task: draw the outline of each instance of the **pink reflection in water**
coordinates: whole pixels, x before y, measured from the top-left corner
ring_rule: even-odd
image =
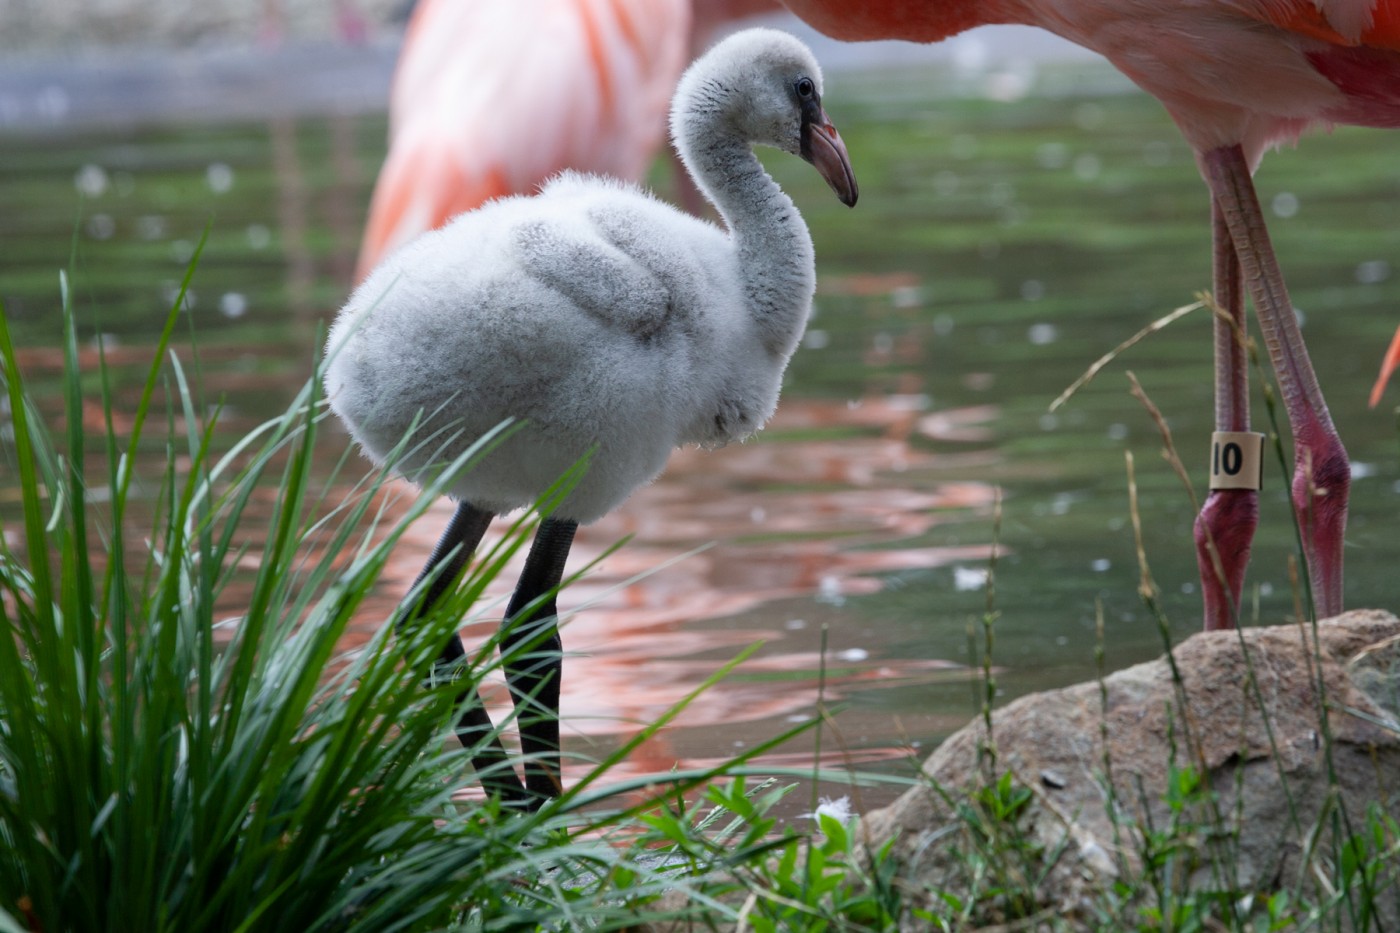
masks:
[[[744,647],[761,640],[766,646],[726,681],[700,695],[676,720],[675,730],[711,734],[710,743],[674,745],[670,729],[647,743],[616,776],[689,767],[733,753],[729,740],[739,724],[755,724],[758,742],[845,692],[967,676],[964,668],[946,660],[888,656],[878,643],[863,643],[853,662],[828,655],[826,681],[820,681],[819,635],[795,624],[779,602],[816,599],[828,606],[882,589],[884,574],[987,560],[986,547],[940,547],[912,543],[937,525],[991,509],[995,490],[987,483],[933,481],[931,471],[989,465],[993,456],[984,450],[943,454],[929,449],[941,441],[980,441],[993,410],[982,408],[930,413],[920,397],[895,396],[857,402],[787,399],[761,441],[715,451],[679,450],[658,482],[635,493],[619,510],[580,532],[571,555],[571,570],[598,562],[560,596],[566,660],[561,707],[567,746],[592,757],[666,713]],[[453,510],[445,499],[403,536],[382,579],[383,613],[355,635],[356,642],[390,613],[417,574]],[[475,645],[496,627],[524,558],[520,554],[492,586],[463,638]],[[511,708],[503,681],[486,687],[486,700],[498,722]],[[891,757],[902,747],[893,722],[874,757]],[[864,636],[832,630],[833,647]],[[813,429],[830,429],[835,438],[812,439]],[[632,539],[613,554],[601,556],[626,535]],[[587,769],[581,764],[570,769],[574,780]],[[498,521],[486,544],[507,526]]]

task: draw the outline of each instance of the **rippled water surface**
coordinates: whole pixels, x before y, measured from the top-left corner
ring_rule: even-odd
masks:
[[[1103,616],[1108,665],[1118,667],[1157,655],[1161,639],[1139,596],[1124,454],[1134,454],[1146,552],[1174,635],[1184,637],[1199,625],[1189,496],[1161,457],[1158,430],[1127,388],[1130,369],[1166,418],[1201,493],[1211,410],[1208,318],[1197,311],[1128,351],[1053,415],[1048,404],[1099,356],[1208,286],[1207,200],[1188,151],[1156,104],[1135,94],[1033,96],[1008,104],[944,96],[940,72],[833,77],[826,104],[846,139],[862,186],[858,209],[841,208],[810,168],[779,155],[767,160],[813,226],[820,272],[817,315],[790,370],[779,415],[755,441],[716,452],[679,451],[662,479],[578,537],[577,567],[631,537],[561,596],[568,659],[563,702],[571,748],[595,757],[675,703],[743,647],[761,640],[759,653],[632,759],[637,771],[716,761],[817,714],[819,698],[838,710],[822,744],[827,756],[898,771],[911,748],[926,750],[975,711],[969,633],[992,605],[1002,698],[1093,676],[1096,614]],[[202,229],[210,227],[190,313],[207,397],[227,400],[218,445],[284,409],[309,374],[320,333],[343,298],[385,128],[382,115],[77,132],[14,133],[0,139],[0,292],[34,386],[52,386],[60,365],[58,275],[75,243],[74,294],[85,334],[103,341],[127,400]],[[1333,414],[1356,462],[1347,587],[1349,605],[1395,608],[1400,474],[1394,401],[1371,412],[1364,401],[1385,343],[1400,319],[1400,162],[1395,134],[1343,129],[1266,158],[1257,182]],[[1293,616],[1288,564],[1293,535],[1280,469],[1270,464],[1246,613],[1272,623]],[[405,537],[356,638],[379,626],[418,570],[451,510],[444,502]],[[10,535],[16,504],[9,465],[0,465],[0,514]],[[769,759],[800,766],[811,762],[810,734]],[[327,430],[321,460],[330,470],[347,441]],[[503,608],[491,605],[467,632],[484,632]],[[1000,552],[990,597],[987,568],[996,541]],[[353,482],[365,466],[354,460],[336,483]],[[671,191],[667,166],[659,163],[654,184]]]

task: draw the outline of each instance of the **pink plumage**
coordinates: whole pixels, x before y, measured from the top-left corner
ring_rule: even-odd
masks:
[[[390,151],[376,183],[355,277],[361,281],[389,252],[421,233],[498,196],[533,193],[553,175],[568,169],[638,181],[663,145],[670,98],[685,65],[718,30],[738,19],[776,8],[773,0],[420,0],[407,30],[390,94]]]
[[[483,3],[460,0],[421,0],[406,34],[391,94],[390,149],[375,188],[356,275],[361,279],[388,253],[414,236],[494,197],[530,192],[550,176],[568,167],[632,180],[641,176],[662,142],[670,97],[687,60],[691,17],[689,0],[532,0],[528,3]]]

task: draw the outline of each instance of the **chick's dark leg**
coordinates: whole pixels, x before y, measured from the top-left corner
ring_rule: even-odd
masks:
[[[526,564],[508,608],[502,634],[502,650],[507,678],[517,710],[518,727],[520,731],[527,791],[538,800],[556,797],[561,793],[559,708],[562,647],[558,632],[555,593],[562,579],[567,558],[578,524],[573,520],[546,518],[541,524],[527,558]]]
[[[493,515],[461,501],[414,585],[415,589],[432,575],[433,581],[397,623],[400,630],[426,614],[450,589],[460,575],[485,533]],[[457,738],[472,754],[472,761],[484,789],[507,803],[519,804],[529,799],[496,732],[475,685],[471,683],[458,694],[458,705],[461,711],[456,730]],[[452,677],[466,653],[460,636],[454,632],[444,645],[434,666],[435,675]]]

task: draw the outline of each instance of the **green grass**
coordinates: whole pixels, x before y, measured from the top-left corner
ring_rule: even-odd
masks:
[[[0,931],[620,930],[664,920],[702,929],[805,931],[897,929],[1377,930],[1376,912],[1400,874],[1400,825],[1380,804],[1309,852],[1309,871],[1323,882],[1244,892],[1230,885],[1229,817],[1190,761],[1173,764],[1164,825],[1118,825],[1134,851],[1127,870],[1070,916],[1047,908],[1042,892],[1067,843],[1048,844],[1026,825],[1032,794],[989,756],[982,787],[935,790],[957,817],[936,844],[952,871],[934,887],[906,875],[891,845],[872,849],[854,821],[819,811],[810,832],[777,822],[772,808],[787,791],[749,762],[803,730],[784,733],[715,769],[611,782],[611,769],[683,709],[688,699],[596,765],[560,799],[533,813],[502,812],[495,803],[463,794],[476,779],[451,734],[458,683],[427,685],[437,650],[534,527],[528,515],[476,562],[441,607],[395,638],[388,623],[354,652],[339,649],[405,530],[492,439],[484,439],[404,508],[388,508],[382,472],[331,500],[344,466],[313,468],[316,435],[326,415],[316,371],[284,414],[230,438],[192,369],[167,349],[198,259],[197,249],[138,388],[119,406],[104,362],[84,373],[66,279],[60,427],[46,426],[26,386],[2,306],[3,454],[18,478],[0,556]],[[995,693],[996,592],[989,587],[981,629],[979,702],[988,725]],[[494,666],[495,643],[484,645],[461,676],[479,679]],[[163,448],[163,470],[138,476],[134,450]],[[785,776],[858,782],[872,777],[810,770]],[[241,610],[230,620],[219,607],[236,592]],[[747,656],[746,651],[699,687],[706,690]]]
[[[346,504],[318,501],[308,465],[320,413],[313,379],[283,417],[263,425],[222,456],[210,448],[218,407],[209,415],[177,358],[162,359],[181,301],[176,300],[126,436],[118,436],[103,379],[104,437],[94,450],[86,437],[72,313],[66,315],[65,432],[55,444],[27,396],[2,314],[0,340],[12,433],[8,452],[22,488],[23,551],[0,549],[0,715],[0,768],[7,789],[0,799],[0,908],[11,923],[29,929],[235,930],[412,929],[446,917],[478,887],[493,891],[490,852],[517,852],[539,828],[528,821],[492,821],[489,834],[451,802],[462,781],[461,754],[440,741],[452,705],[448,691],[420,689],[421,674],[453,622],[439,613],[408,640],[378,636],[353,656],[335,657],[336,647],[405,524],[375,533],[376,480]],[[130,459],[153,415],[165,422],[166,468],[160,477],[134,476]],[[238,619],[219,621],[215,601],[235,581],[249,591],[247,609]],[[256,530],[243,521],[251,499],[269,486],[276,491],[272,520]],[[149,500],[154,521],[137,528],[127,518],[137,491]],[[145,561],[131,566],[126,545],[133,537],[149,542]],[[249,553],[260,558],[249,581],[236,568]],[[483,583],[489,568],[463,584],[464,600]],[[306,556],[310,540],[322,557]]]

